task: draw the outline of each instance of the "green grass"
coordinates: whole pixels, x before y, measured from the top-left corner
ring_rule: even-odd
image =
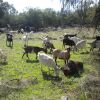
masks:
[[[88,62],[90,59],[90,54],[80,54],[81,51],[76,53],[71,52],[71,60],[75,60],[84,62],[84,73],[80,76],[82,77],[65,77],[63,73],[61,71],[59,76],[63,80],[48,79],[44,74],[44,78],[43,75],[43,74],[40,69],[41,64],[40,66],[39,62],[36,62],[35,55],[34,53],[29,55],[30,60],[27,60],[27,58],[25,55],[23,59],[21,58],[23,53],[23,48],[22,50],[23,45],[23,41],[19,39],[20,37],[21,39],[22,35],[15,35],[14,38],[14,44],[13,48],[10,48],[6,46],[5,42],[5,38],[6,38],[4,34],[3,33],[0,37],[0,48],[2,48],[7,54],[8,60],[8,64],[4,65],[0,64],[0,79],[3,80],[8,80],[18,78],[24,78],[33,77],[37,78],[38,82],[37,84],[28,86],[27,88],[20,90],[15,90],[3,97],[0,93],[0,98],[6,100],[29,100],[33,98],[35,100],[60,100],[61,96],[65,96],[68,94],[69,94],[81,84],[81,80],[84,80],[87,75],[92,72],[96,72],[95,67],[94,67]],[[42,44],[41,40],[35,38],[40,38],[48,34],[49,36],[57,38],[57,40],[52,40],[53,43],[56,48],[62,49],[62,43],[59,39],[58,37],[62,35],[65,32],[74,32],[74,30],[70,29],[66,29],[66,30],[50,32],[47,33],[33,34],[30,36],[36,39],[32,40],[30,40],[28,45],[40,46],[41,48]],[[64,65],[64,61],[58,59],[58,64],[62,65],[60,66]],[[43,67],[44,73],[48,72],[48,71],[47,67],[42,65]],[[52,73],[51,73],[52,75],[54,74]]]

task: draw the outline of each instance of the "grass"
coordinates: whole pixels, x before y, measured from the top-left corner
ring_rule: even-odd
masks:
[[[14,47],[12,48],[6,46],[5,43],[5,38],[6,40],[5,34],[2,34],[0,37],[0,48],[2,48],[7,54],[8,60],[8,64],[0,64],[0,77],[1,81],[4,80],[9,80],[19,78],[19,79],[24,78],[33,77],[37,78],[37,83],[35,84],[33,84],[23,89],[19,90],[12,90],[7,94],[3,96],[1,92],[0,94],[0,98],[6,100],[32,100],[30,99],[37,100],[60,100],[62,96],[65,96],[73,93],[71,92],[73,91],[82,83],[80,82],[86,78],[84,77],[87,77],[89,73],[96,72],[95,66],[88,62],[91,60],[89,52],[88,54],[81,54],[80,55],[81,51],[76,53],[71,52],[71,60],[73,60],[82,61],[84,64],[84,68],[85,70],[83,74],[81,74],[81,77],[65,77],[63,73],[61,71],[60,74],[60,78],[58,81],[54,76],[53,78],[53,73],[51,73],[51,76],[48,76],[48,71],[47,67],[42,65],[43,66],[43,70],[41,73],[40,66],[40,65],[38,61],[36,61],[34,52],[33,54],[29,54],[30,59],[29,61],[25,55],[23,59],[22,60],[23,48],[22,50],[23,45],[23,41],[19,39],[22,37],[22,34],[16,35],[14,37]],[[74,32],[74,29],[65,29],[67,30],[58,31],[46,32],[48,33],[32,34],[31,37],[35,39],[33,39],[29,41],[29,45],[42,46],[41,40],[37,39],[42,37],[45,35],[49,35],[49,36],[57,38],[57,40],[52,40],[53,43],[56,48],[62,49],[62,43],[59,39],[58,37],[63,35],[64,32]],[[58,64],[62,66],[64,64],[63,60],[59,60],[58,58]],[[82,97],[83,98],[84,98],[84,93],[83,93]],[[71,95],[72,97],[74,96],[72,95]],[[88,45],[86,46],[88,47]],[[90,49],[86,49],[88,50]],[[5,91],[4,89],[3,91]],[[85,99],[81,99],[83,100]]]

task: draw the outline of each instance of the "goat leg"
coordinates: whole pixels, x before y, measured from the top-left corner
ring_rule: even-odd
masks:
[[[28,54],[27,52],[26,55],[29,60]]]
[[[22,59],[26,53],[24,52],[22,56]]]
[[[57,66],[57,57],[55,57],[55,62]]]
[[[64,60],[64,61],[66,65],[66,60]]]
[[[37,55],[38,55],[36,52],[36,58],[37,60]]]

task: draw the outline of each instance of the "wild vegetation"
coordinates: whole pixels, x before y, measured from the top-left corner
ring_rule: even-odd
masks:
[[[3,2],[3,0],[0,0],[0,15],[1,13],[0,20],[0,27],[6,27],[10,29],[11,30],[20,30],[22,28],[26,31],[42,31],[49,27],[50,28],[53,30],[54,30],[59,27],[63,27],[70,26],[74,27],[75,26],[81,27],[81,28],[85,26],[86,27],[95,27],[95,29],[98,29],[100,24],[99,22],[100,18],[100,4],[94,0],[61,0],[61,2],[62,6],[61,11],[57,12],[50,8],[47,8],[43,10],[35,8],[33,9],[34,8],[25,9],[27,10],[21,13],[18,13],[16,9],[11,5],[7,2]],[[73,10],[70,9],[74,8],[73,9]]]
[[[89,53],[90,45],[87,44],[86,48],[84,48],[84,50],[74,53],[75,52],[71,52],[71,60],[80,61],[82,61],[84,65],[84,71],[81,75],[80,77],[74,76],[69,77],[65,76],[64,75],[61,71],[59,77],[59,79],[56,79],[54,76],[53,71],[49,76],[48,72],[49,72],[47,67],[43,65],[42,65],[43,70],[41,72],[40,66],[41,66],[39,62],[35,58],[35,54],[29,54],[30,59],[27,59],[27,57],[24,57],[22,60],[23,51],[23,47],[24,43],[23,42],[20,38],[22,37],[22,34],[18,34],[14,35],[14,43],[13,48],[7,47],[6,44],[6,36],[7,35],[4,34],[0,35],[0,48],[2,48],[7,54],[7,63],[0,63],[0,80],[2,84],[0,86],[0,98],[2,99],[11,100],[15,99],[22,100],[26,100],[31,99],[40,100],[38,99],[45,100],[49,99],[56,100],[60,100],[62,96],[67,96],[72,99],[72,98],[81,100],[87,100],[88,98],[92,98],[90,99],[94,100],[94,98],[99,100],[100,99],[99,94],[100,93],[99,88],[99,80],[98,76],[100,73],[99,67],[99,63],[100,59],[99,58],[99,54],[96,48],[93,52]],[[42,32],[35,34],[31,34],[32,39],[30,40],[29,40],[28,44],[34,46],[42,46],[42,42],[40,38],[46,35],[51,36],[57,38],[57,40],[52,40],[52,42],[56,48],[62,49],[62,41],[58,38],[61,36],[66,32],[78,32],[73,28],[68,28],[68,29],[57,31],[52,31],[45,33],[40,33]],[[58,59],[58,64],[61,66],[65,65],[64,64],[63,60]],[[80,37],[82,33],[81,33],[77,35]],[[87,42],[88,42],[92,39],[88,39]],[[85,32],[87,33],[85,28]],[[93,53],[95,54],[93,57]],[[96,69],[97,67],[98,69],[98,70]],[[98,89],[96,87],[97,85]],[[93,87],[88,87],[91,86]],[[91,93],[90,91],[91,89]],[[79,95],[80,93],[80,97]]]
[[[94,50],[90,52],[90,47],[89,43],[94,39],[96,35],[100,35],[100,0],[96,0],[99,2],[97,2],[94,0],[60,0],[62,5],[61,11],[57,12],[50,8],[48,8],[43,10],[35,8],[30,8],[25,11],[21,13],[18,13],[16,9],[12,5],[7,2],[0,0],[0,100],[32,100],[61,100],[61,98],[68,96],[69,99],[74,100],[90,100],[88,99],[95,100],[99,100],[100,98],[100,77],[99,79],[100,73],[100,53],[97,48],[94,48]],[[43,37],[48,35],[52,39],[51,42],[53,43],[54,47],[61,50],[64,49],[62,45],[63,45],[62,36],[63,38],[64,33],[73,33],[77,34],[77,36],[86,41],[86,47],[85,47],[77,52],[72,52],[71,50],[70,58],[71,60],[76,61],[83,62],[83,67],[84,71],[80,76],[74,75],[76,76],[65,76],[63,72],[61,71],[60,70],[59,78],[54,77],[54,74],[52,70],[51,70],[49,75],[48,67],[43,65],[42,66],[43,69],[41,71],[41,65],[36,57],[35,53],[28,54],[29,58],[29,60],[25,55],[22,60],[23,51],[24,52],[25,52],[23,48],[26,40],[22,39],[24,35],[24,31],[30,34],[27,44],[35,47],[36,46],[43,47],[42,40],[41,40]],[[13,33],[13,46],[11,47],[6,45],[6,33],[10,33],[9,32]],[[60,59],[57,59],[57,64],[61,67],[63,67],[64,63],[64,61]],[[49,52],[48,50],[48,54],[48,55],[52,55]],[[23,34],[15,34],[21,32]],[[20,31],[23,30],[22,32]],[[92,34],[95,33],[97,34]]]

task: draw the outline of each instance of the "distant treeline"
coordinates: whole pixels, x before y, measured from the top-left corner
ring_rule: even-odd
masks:
[[[8,23],[9,24],[11,29],[15,30],[23,28],[24,29],[27,31],[37,31],[42,30],[49,27],[57,28],[60,27],[73,26],[71,27],[77,26],[81,26],[79,27],[86,26],[90,26],[94,25],[92,23],[97,21],[99,19],[95,20],[94,21],[95,17],[94,19],[95,16],[97,18],[99,16],[100,18],[100,13],[98,10],[98,14],[99,13],[97,17],[96,15],[96,9],[99,8],[100,10],[99,4],[97,5],[91,6],[93,7],[88,7],[87,9],[83,8],[85,9],[78,8],[77,10],[73,11],[67,11],[61,12],[57,12],[52,9],[48,8],[44,10],[38,9],[31,9],[33,8],[28,9],[22,13],[17,13],[16,9],[11,5],[8,5],[10,4],[6,2],[2,2],[2,0],[0,0],[0,28],[3,27],[7,27]],[[95,22],[94,24],[96,24]]]

